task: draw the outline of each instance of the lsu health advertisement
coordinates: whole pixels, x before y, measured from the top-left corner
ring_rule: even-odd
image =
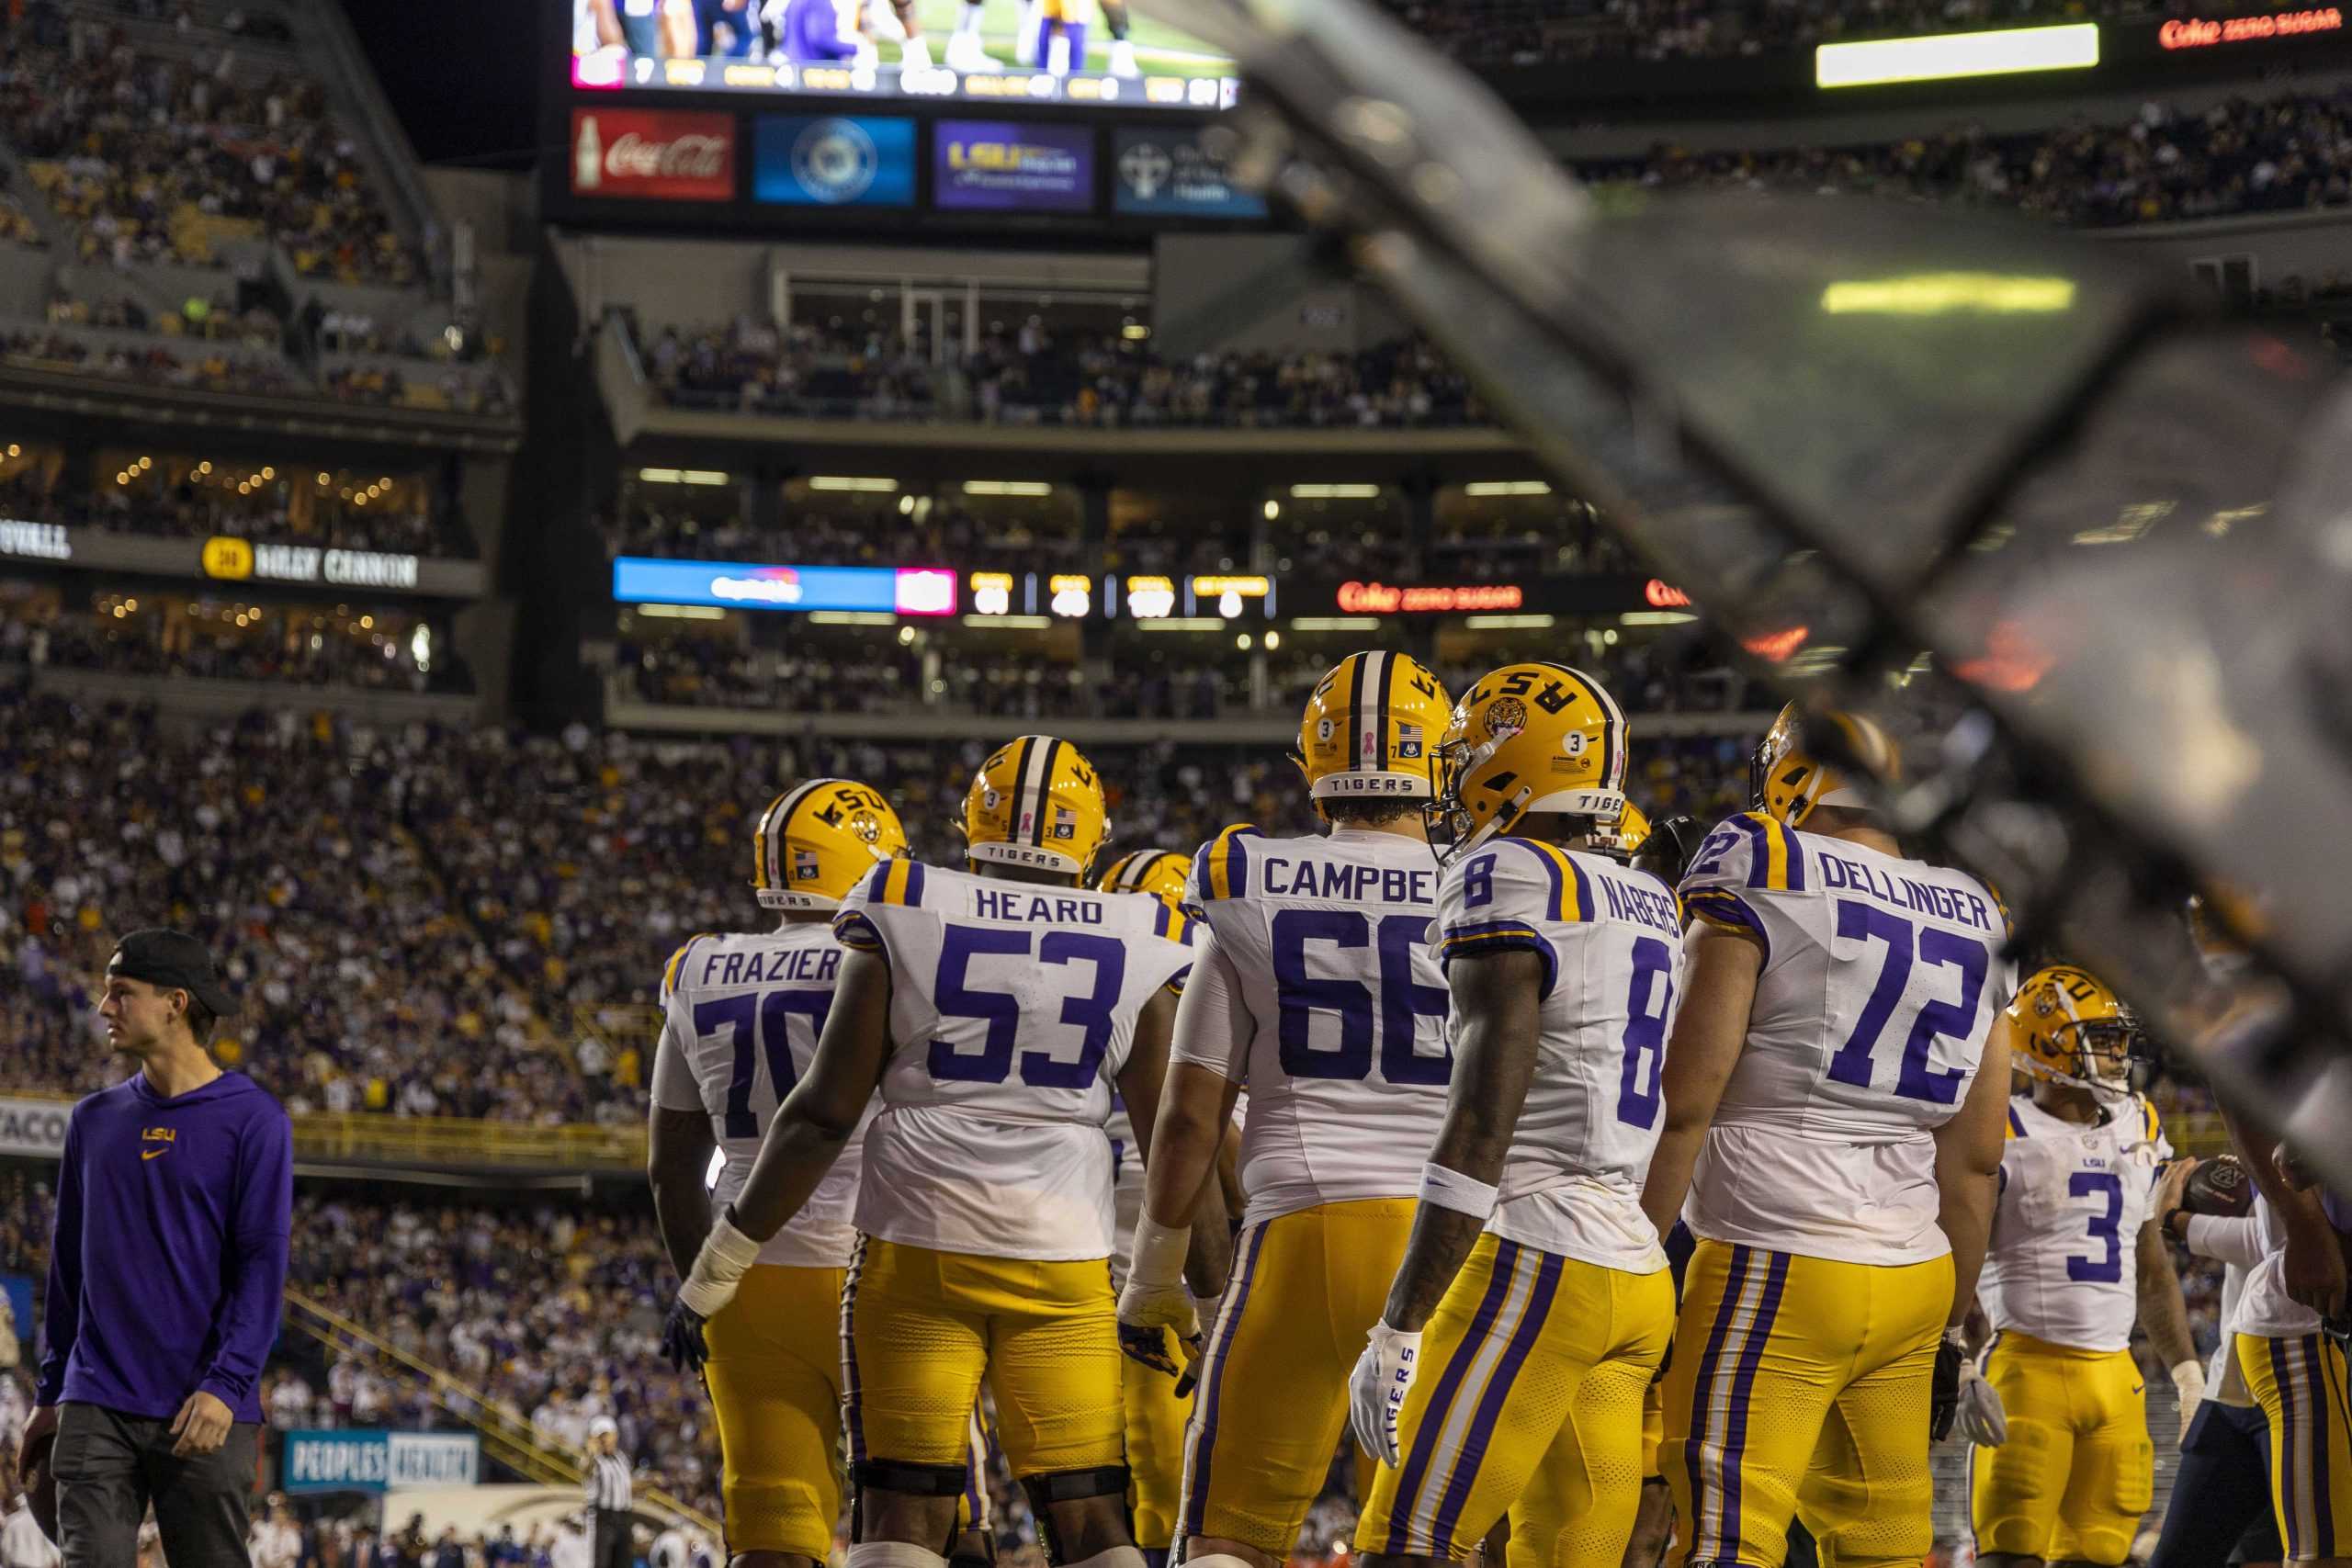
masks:
[[[1094,209],[1094,132],[1091,127],[978,120],[941,120],[934,125],[934,206],[944,210],[1083,212]]]
[[[754,134],[753,196],[757,202],[786,206],[911,208],[915,201],[916,133],[912,118],[856,116],[763,116],[757,119]]]

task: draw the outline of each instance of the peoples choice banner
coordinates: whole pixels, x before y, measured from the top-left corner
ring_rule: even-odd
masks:
[[[994,121],[942,120],[934,125],[934,201],[941,209],[1089,212],[1095,207],[1093,127]]]
[[[571,130],[571,189],[574,195],[609,198],[706,201],[732,201],[735,197],[735,117],[726,114],[599,108],[573,110]]]
[[[291,1430],[285,1433],[279,1485],[288,1493],[351,1491],[380,1493],[412,1488],[473,1485],[479,1483],[480,1440],[478,1433],[421,1433],[368,1429]]]

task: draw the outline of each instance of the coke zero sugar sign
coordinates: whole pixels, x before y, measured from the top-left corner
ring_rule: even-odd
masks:
[[[573,110],[571,132],[571,188],[575,195],[607,198],[726,201],[735,199],[735,121],[732,115],[601,108]]]

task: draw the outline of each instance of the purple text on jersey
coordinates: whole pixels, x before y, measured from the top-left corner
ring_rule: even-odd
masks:
[[[1669,935],[1680,935],[1679,917],[1674,900],[1657,886],[1646,887],[1603,874],[1595,878],[1601,886],[1611,918],[1647,925]]]
[[[1348,901],[1428,904],[1434,901],[1434,871],[1378,866],[1348,862],[1285,859],[1267,855],[1262,861],[1261,886],[1265,895],[1313,897]]]
[[[1906,877],[1895,878],[1870,866],[1822,852],[1819,856],[1825,890],[1850,887],[1861,891],[1888,905],[1988,931],[1994,929],[1990,912],[1984,901],[1969,893]]]
[[[842,949],[829,944],[823,949],[796,948],[775,952],[716,953],[707,959],[700,984],[705,987],[794,981],[810,981],[829,985],[834,981]]]
[[[1053,897],[974,888],[972,895],[972,912],[979,918],[1065,925],[1080,924],[1098,926],[1103,924],[1103,907],[1098,900],[1071,897]]]

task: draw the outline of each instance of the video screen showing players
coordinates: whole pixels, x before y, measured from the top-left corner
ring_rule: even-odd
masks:
[[[583,88],[736,89],[997,102],[1079,102],[1204,110],[1231,107],[1238,86],[1234,62],[1201,41],[1133,10],[1128,0],[567,0],[572,8],[572,85]]]

